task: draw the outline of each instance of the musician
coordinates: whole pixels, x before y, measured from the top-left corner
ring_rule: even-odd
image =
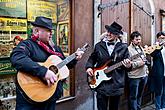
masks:
[[[163,32],[159,32],[159,34],[158,32],[156,36],[157,38],[157,43],[160,44],[161,47],[162,45],[161,49],[157,49],[152,53],[151,54],[152,58],[153,56],[153,63],[152,70],[150,76],[151,81],[150,85],[151,87],[151,91],[155,93],[155,105],[156,109],[154,110],[164,110],[165,108],[165,48],[164,44],[165,46],[164,40],[165,42],[165,33]]]
[[[129,104],[130,110],[141,110],[141,102],[144,90],[145,87],[147,82],[148,76],[148,68],[146,64],[147,62],[146,56],[143,49],[141,45],[142,35],[137,31],[135,31],[131,33],[130,38],[130,44],[128,48],[129,50],[130,57],[136,54],[140,54],[140,56],[132,61],[132,71],[128,72],[128,76],[129,88]]]
[[[66,58],[65,57],[61,49],[52,42],[52,30],[53,28],[52,19],[47,18],[42,16],[37,16],[39,17],[36,17],[35,21],[31,23],[33,25],[31,38],[29,38],[19,43],[17,47],[15,48],[11,54],[11,62],[14,67],[19,71],[21,71],[35,76],[46,81],[48,86],[52,85],[57,81],[57,77],[55,73],[47,68],[38,64],[37,62],[45,62],[50,55],[55,55],[61,58],[62,59]],[[23,91],[18,84],[17,82],[16,86],[16,96],[17,94],[16,101],[16,110],[55,110],[56,100],[58,100],[61,96],[63,92],[62,83],[62,81],[59,81],[57,85],[56,91],[52,97],[46,101],[42,102],[36,102],[27,97]],[[76,52],[76,59],[75,59],[67,65],[69,69],[70,68],[71,68],[76,64],[77,60],[81,59],[82,55],[84,52],[78,49]]]
[[[102,36],[101,41],[96,44],[94,50],[90,56],[86,64],[86,73],[92,77],[94,75],[93,70],[96,67],[100,67],[107,63],[107,61],[112,61],[107,65],[109,66],[121,61],[123,61],[122,62],[124,66],[122,66],[114,70],[107,74],[108,77],[112,77],[110,80],[106,81],[102,81],[102,82],[95,90],[97,93],[97,97],[96,95],[97,101],[97,106],[98,110],[118,110],[118,108],[120,97],[123,94],[124,90],[124,83],[126,70],[128,70],[128,68],[131,68],[131,61],[128,59],[129,55],[128,49],[126,44],[122,43],[120,39],[119,40],[119,35],[123,33],[121,30],[122,28],[123,27],[116,22],[114,22],[110,25],[106,25],[105,27],[107,31],[107,32],[103,34],[107,34]]]

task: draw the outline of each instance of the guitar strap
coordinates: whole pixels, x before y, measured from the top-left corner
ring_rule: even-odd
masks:
[[[134,47],[138,54],[143,54],[139,56],[143,61],[146,61],[147,60],[141,47],[141,46],[138,45],[139,50],[140,48],[140,53],[138,50],[135,45],[135,44],[132,43]],[[143,57],[142,58],[142,56],[143,56]]]
[[[31,37],[33,41],[38,42],[36,43],[40,46],[46,51],[51,54],[53,54],[63,58],[63,55],[61,53],[57,52],[56,52],[52,50],[44,43],[37,38],[39,38],[38,34],[36,37],[33,33]],[[52,48],[53,50],[53,47]]]

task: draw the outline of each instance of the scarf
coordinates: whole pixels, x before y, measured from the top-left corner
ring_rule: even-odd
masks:
[[[33,41],[38,42],[36,43],[40,46],[46,51],[51,54],[56,55],[62,58],[63,58],[63,55],[61,53],[57,52],[56,52],[52,50],[44,43],[38,39],[40,37],[38,36],[37,36],[33,34],[32,35],[31,37]],[[52,48],[53,50],[53,47]]]

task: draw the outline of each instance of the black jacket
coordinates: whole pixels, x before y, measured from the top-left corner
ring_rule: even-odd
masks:
[[[109,66],[121,61],[122,61],[130,56],[128,51],[127,44],[126,44],[119,42],[116,44],[114,49],[110,57],[108,50],[104,41],[99,41],[95,46],[95,48],[93,52],[89,58],[86,64],[86,69],[89,68],[99,67],[103,66],[106,62],[111,60],[112,61],[108,64]],[[124,91],[125,78],[126,70],[129,70],[122,66],[110,72],[111,76],[112,74],[112,79],[111,79],[108,81],[103,81],[96,89],[96,91],[100,93],[108,96],[121,95]]]
[[[161,49],[160,50],[156,50],[152,53],[151,54],[152,58],[153,56],[153,64],[151,72],[149,75],[149,83],[151,91],[154,92],[161,94],[161,92],[163,85],[164,71],[164,64],[162,55],[161,50]]]
[[[13,50],[11,54],[10,61],[11,59],[12,66],[14,66],[17,70],[18,71],[22,71],[26,73],[28,73],[41,78],[45,78],[44,77],[47,71],[47,68],[38,64],[38,62],[45,62],[47,59],[51,54],[46,51],[40,46],[30,38],[30,39],[25,40],[19,43],[19,45],[15,48]],[[57,86],[55,94],[49,99],[52,100],[56,100],[61,97],[61,96],[63,92],[62,86],[62,82],[60,81],[59,81]],[[65,57],[61,49],[57,46],[55,46],[54,49],[58,52],[62,53],[63,57],[60,59],[64,59]],[[68,68],[72,68],[76,63],[78,61],[74,60],[73,61],[68,64],[67,63]]]

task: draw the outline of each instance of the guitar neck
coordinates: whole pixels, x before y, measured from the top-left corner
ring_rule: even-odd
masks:
[[[104,70],[105,73],[108,73],[117,68],[121,66],[122,66],[122,62],[118,62],[120,63],[117,63],[111,66]]]
[[[76,53],[74,53],[72,54],[66,58],[60,63],[55,66],[59,69],[61,68],[70,62],[74,59],[76,58]],[[86,43],[83,47],[78,50],[80,50],[84,52],[86,51],[89,46],[90,45]]]
[[[108,73],[117,68],[123,65],[122,62],[122,61],[119,62],[111,66],[104,70],[104,73]],[[142,53],[138,53],[140,54],[136,54],[130,57],[129,59],[132,60],[140,56]]]
[[[62,68],[62,67],[70,62],[74,59],[76,58],[76,54],[74,53],[72,54],[66,58],[60,63],[56,65],[58,69]]]

